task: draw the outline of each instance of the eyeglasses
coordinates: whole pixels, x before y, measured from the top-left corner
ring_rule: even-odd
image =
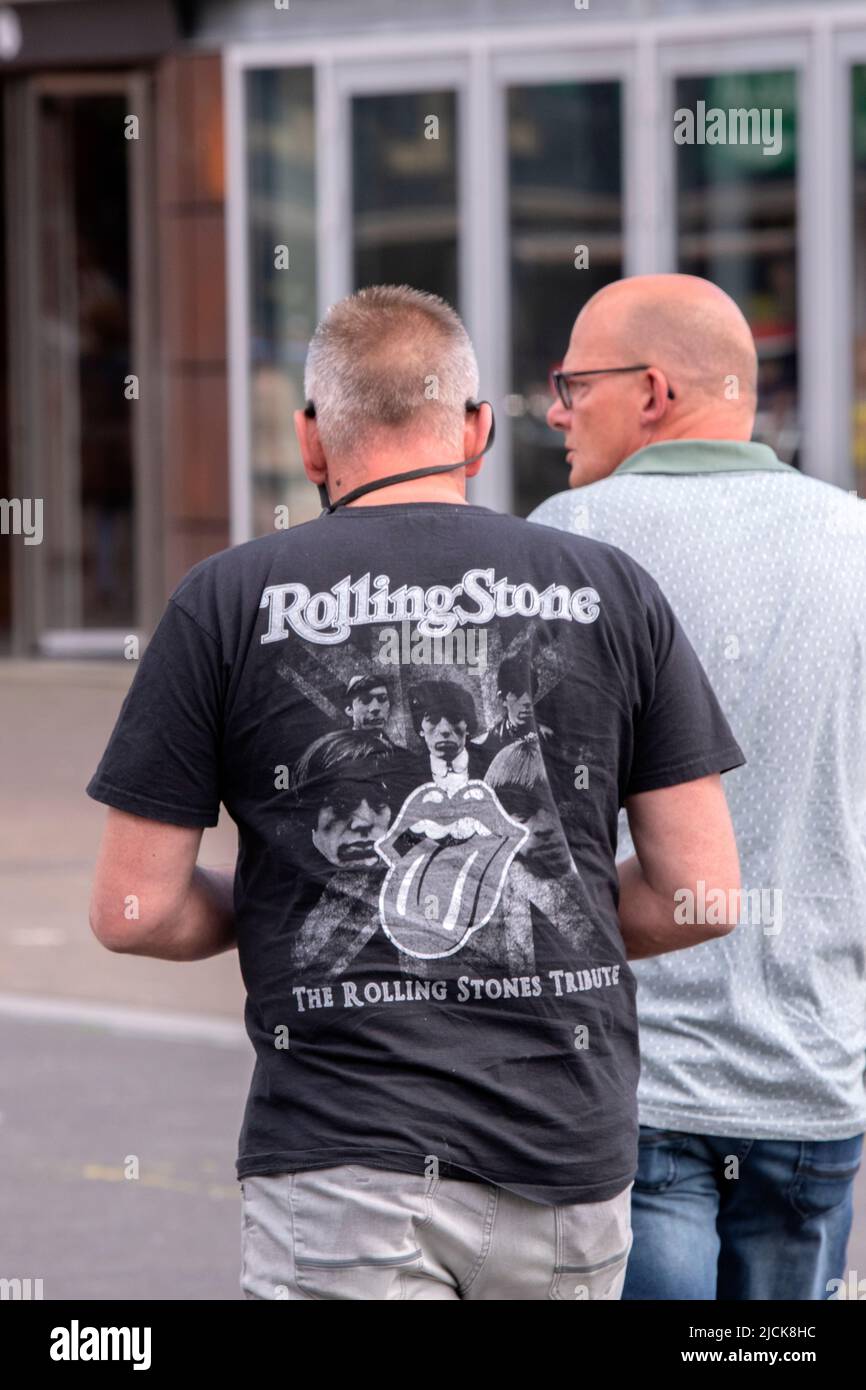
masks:
[[[617,374],[648,370],[651,364],[635,364],[637,365],[603,369],[595,369],[565,372],[558,370],[551,372],[550,376],[551,390],[557,394],[565,410],[572,410],[572,397],[569,383],[571,379],[580,377],[607,374]],[[672,389],[668,387],[667,395],[669,400],[675,399]]]

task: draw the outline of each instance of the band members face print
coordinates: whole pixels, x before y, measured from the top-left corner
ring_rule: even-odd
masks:
[[[504,706],[507,722],[517,737],[531,731],[536,684],[528,662],[523,658],[504,659],[500,666],[498,676],[498,695]]]
[[[531,734],[547,741],[552,731],[547,725],[539,724],[536,718],[535,707],[539,694],[539,681],[526,645],[518,654],[504,657],[500,663],[497,674],[497,696],[502,712],[501,718],[476,740],[477,745],[485,751],[488,762],[512,742]]]
[[[537,736],[531,734],[507,745],[493,758],[485,778],[510,817],[525,826],[528,835],[518,852],[518,858],[538,877],[547,878],[573,871],[574,866],[548,782]]]
[[[387,793],[368,784],[357,784],[347,781],[331,795],[330,800],[320,808],[316,827],[312,833],[313,843],[328,862],[338,867],[355,864],[370,867],[376,865],[375,842],[386,831],[390,817]]]
[[[374,845],[387,831],[392,815],[392,795],[384,775],[393,760],[388,748],[376,734],[353,731],[327,733],[309,746],[295,767],[294,794],[304,828],[306,845],[313,857],[336,868],[374,868],[381,864]]]
[[[388,689],[384,682],[375,677],[354,676],[349,682],[346,691],[345,711],[355,731],[370,731],[384,734],[390,713],[391,704]]]
[[[293,772],[294,808],[300,831],[298,868],[310,871],[319,888],[296,940],[295,966],[331,979],[354,961],[379,930],[396,950],[401,971],[458,957],[470,938],[479,937],[491,958],[534,960],[533,925],[540,912],[563,931],[562,916],[583,916],[582,885],[563,830],[541,750],[547,730],[537,724],[534,709],[540,687],[532,642],[524,640],[516,652],[500,652],[494,675],[471,691],[458,676],[431,673],[396,687],[374,671],[355,671],[342,686],[342,709],[354,725],[316,737],[301,753]],[[557,878],[574,878],[569,901],[550,896]],[[484,731],[498,705],[504,716]],[[396,714],[393,740],[383,729]],[[506,888],[511,864],[514,890]]]
[[[467,738],[478,730],[472,697],[455,683],[444,681],[421,682],[410,691],[410,708],[416,733],[422,738],[430,755],[450,764],[465,750]]]
[[[414,761],[414,781],[415,785],[432,782],[449,796],[463,788],[469,780],[482,777],[489,760],[489,754],[471,741],[479,727],[473,700],[469,692],[455,681],[431,679],[417,683],[409,689],[408,698],[411,721],[420,744],[419,752]]]

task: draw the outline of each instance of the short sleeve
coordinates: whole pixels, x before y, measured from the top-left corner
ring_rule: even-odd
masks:
[[[746,761],[699,659],[658,585],[646,575],[648,583],[645,593],[652,657],[647,683],[648,693],[634,729],[633,758],[625,796],[691,781],[716,772],[721,773],[743,765]]]
[[[153,820],[189,827],[210,827],[218,823],[220,799],[220,752],[222,717],[222,675],[219,643],[172,598],[145,651],[99,765],[86,790],[90,797],[118,809]]]

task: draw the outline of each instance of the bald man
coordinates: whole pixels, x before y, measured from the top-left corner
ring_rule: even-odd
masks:
[[[866,1127],[866,726],[863,679],[866,644],[866,504],[783,464],[766,445],[750,442],[756,407],[757,358],[749,327],[736,304],[718,286],[689,275],[652,275],[617,281],[590,298],[575,323],[547,420],[564,434],[570,489],[538,507],[531,520],[611,542],[640,562],[666,591],[741,739],[748,762],[726,780],[740,852],[743,888],[736,901],[721,905],[680,896],[683,924],[726,911],[740,929],[724,940],[637,964],[642,1059],[640,1160],[632,1201],[634,1241],[623,1297],[658,1299],[822,1299],[838,1296],[852,1217],[852,1191]]]

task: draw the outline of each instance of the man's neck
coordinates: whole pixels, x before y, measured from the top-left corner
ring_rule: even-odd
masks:
[[[467,504],[464,488],[452,484],[448,486],[444,478],[440,480],[435,477],[415,480],[375,490],[346,505],[353,508],[374,505],[402,505],[407,503],[424,502],[463,505]],[[361,486],[364,482],[374,480],[368,476],[354,483],[354,487]],[[337,501],[339,497],[332,497],[332,501]]]
[[[365,463],[363,467],[347,468],[336,467],[329,471],[328,489],[332,502],[337,502],[343,496],[356,488],[383,478],[394,477],[425,467],[439,467],[449,462],[448,451],[441,447],[420,451],[409,445],[405,451],[386,455],[379,455]],[[374,490],[346,505],[354,507],[428,502],[455,505],[466,505],[466,484],[464,472],[459,469],[451,472],[400,482]]]
[[[676,424],[655,432],[649,431],[646,438],[632,452],[651,445],[695,439],[729,441],[746,443],[751,439],[754,417],[733,419],[709,414],[694,416]]]

